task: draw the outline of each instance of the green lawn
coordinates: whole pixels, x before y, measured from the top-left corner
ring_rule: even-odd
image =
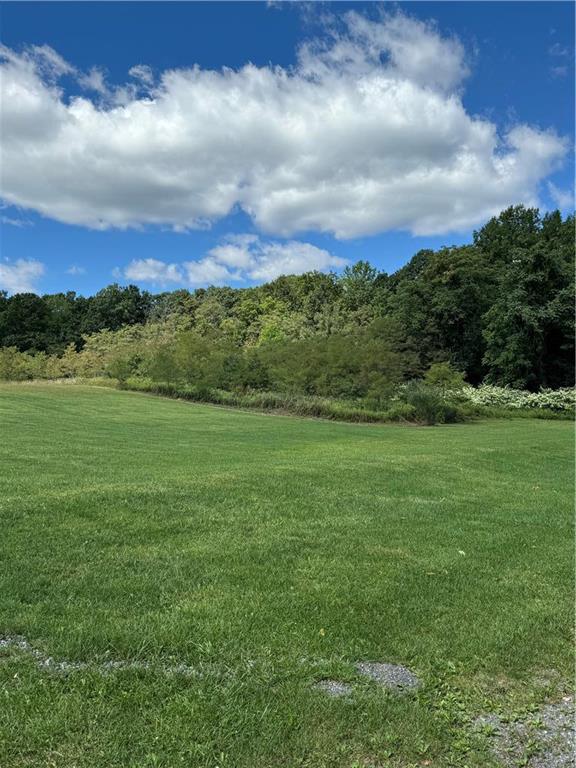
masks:
[[[474,733],[469,721],[488,707],[522,715],[550,694],[537,681],[543,670],[556,670],[565,681],[572,678],[573,574],[572,498],[573,426],[566,422],[510,420],[431,428],[352,425],[239,412],[102,388],[26,384],[0,386],[0,635],[24,635],[33,647],[56,660],[88,662],[88,666],[65,674],[41,666],[32,654],[8,647],[0,651],[0,756],[1,767],[120,768],[246,768],[358,766],[491,766],[486,736]],[[417,694],[395,697],[355,674],[353,663],[360,660],[391,661],[409,666],[425,683]],[[326,677],[355,683],[353,696],[334,700],[311,686]],[[109,659],[148,662],[151,668],[101,670]],[[182,662],[193,667],[197,675],[170,674],[165,668]]]

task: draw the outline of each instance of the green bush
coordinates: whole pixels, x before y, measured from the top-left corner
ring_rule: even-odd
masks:
[[[412,422],[416,421],[416,408],[412,404],[405,402],[395,402],[387,409],[386,414],[387,420],[397,422],[405,421],[408,422]]]
[[[106,367],[106,373],[112,378],[117,379],[120,383],[124,383],[129,378],[133,372],[134,366],[128,358],[124,357],[115,357],[110,361]]]
[[[459,422],[466,420],[466,415],[454,397],[448,392],[439,387],[430,385],[422,381],[413,381],[401,386],[399,396],[400,400],[413,408],[414,421],[428,425]]]
[[[439,362],[430,366],[424,377],[424,381],[428,384],[434,387],[449,391],[462,389],[465,383],[463,374],[452,366],[449,362]]]

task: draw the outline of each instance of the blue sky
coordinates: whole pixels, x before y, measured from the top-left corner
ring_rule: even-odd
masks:
[[[390,273],[422,248],[467,242],[483,216],[513,202],[539,202],[542,207],[570,209],[573,180],[574,4],[567,2],[469,2],[369,4],[161,3],[45,3],[3,3],[4,106],[0,289],[93,293],[112,281],[133,282],[154,291],[209,284],[251,285],[286,271],[339,268],[364,258]]]

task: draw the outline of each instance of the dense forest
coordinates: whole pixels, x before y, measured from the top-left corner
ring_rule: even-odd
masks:
[[[474,385],[484,382],[530,390],[571,386],[574,382],[574,216],[563,219],[558,211],[541,215],[537,209],[510,207],[475,233],[471,245],[419,251],[401,270],[389,275],[360,260],[340,275],[313,272],[297,276],[284,276],[258,287],[239,289],[222,287],[151,294],[134,286],[110,285],[91,297],[81,297],[72,292],[40,296],[26,292],[9,297],[0,292],[0,346],[27,354],[28,361],[35,360],[41,376],[78,374],[81,359],[86,373],[107,372],[120,378],[139,372],[165,382],[176,379],[226,388],[270,389],[339,397],[381,396],[392,385],[419,377],[435,363],[446,362]],[[9,355],[4,355],[4,378],[11,378]]]

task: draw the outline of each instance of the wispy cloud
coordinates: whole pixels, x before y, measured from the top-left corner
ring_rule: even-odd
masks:
[[[555,42],[549,47],[548,52],[551,56],[564,57],[570,57],[570,50],[566,47],[557,42]]]
[[[569,188],[564,189],[560,188],[551,181],[547,183],[550,196],[556,206],[562,211],[569,210],[573,210],[574,206],[574,190]]]
[[[568,73],[568,66],[556,66],[550,68],[551,75],[555,78],[559,78],[566,77]]]
[[[557,63],[550,64],[550,73],[553,78],[561,78],[566,77],[569,71],[569,64],[573,58],[573,55],[569,48],[555,41],[549,48],[548,51],[549,56]]]
[[[13,227],[22,228],[34,226],[33,222],[25,218],[19,217],[17,218],[13,216],[0,215],[0,224]]]
[[[106,79],[104,71],[97,67],[93,67],[85,74],[79,74],[77,78],[80,85],[87,90],[90,90],[102,95],[106,95],[108,92],[108,88],[106,84]]]
[[[131,67],[128,74],[133,78],[142,82],[148,85],[152,85],[154,81],[154,76],[152,70],[148,65],[141,64]]]
[[[72,265],[66,270],[66,274],[73,275],[82,275],[86,273],[86,269],[83,267],[76,265]]]

